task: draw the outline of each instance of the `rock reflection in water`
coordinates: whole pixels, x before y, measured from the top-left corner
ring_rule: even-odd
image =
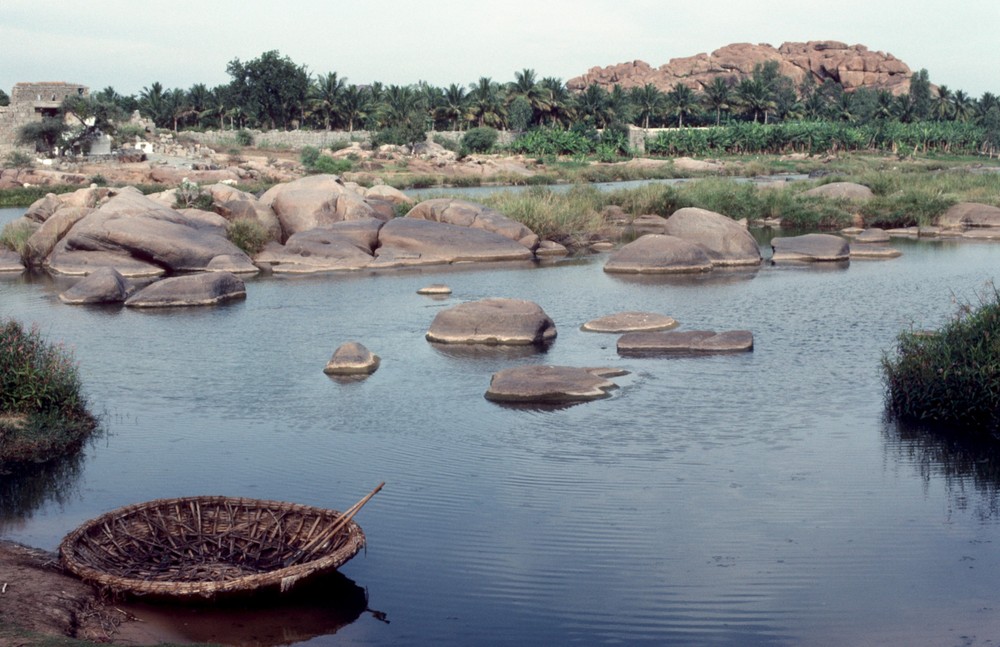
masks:
[[[83,461],[80,451],[71,455],[45,464],[28,466],[9,473],[0,473],[0,509],[3,513],[0,517],[0,535],[31,517],[36,509],[51,501],[62,505],[77,492]]]
[[[892,420],[886,422],[883,431],[887,446],[916,468],[922,479],[926,482],[942,478],[955,507],[961,510],[972,509],[981,520],[1000,517],[1000,442],[995,439],[970,436],[960,430],[937,428]]]
[[[280,597],[275,594],[261,597],[243,598],[198,604],[178,604],[132,601],[119,604],[122,609],[136,617],[147,634],[144,638],[162,642],[197,643],[262,647],[291,644],[334,633],[358,619],[368,608],[367,591],[339,572],[333,572],[300,585],[290,593]],[[372,611],[377,618],[385,617],[383,613]]]

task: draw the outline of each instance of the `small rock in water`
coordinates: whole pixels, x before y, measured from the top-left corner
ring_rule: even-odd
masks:
[[[367,375],[375,372],[380,364],[380,358],[372,353],[362,344],[355,342],[347,342],[339,347],[334,353],[324,370],[327,375]]]
[[[448,295],[452,293],[452,289],[444,284],[433,284],[421,288],[417,290],[417,294],[426,295]]]

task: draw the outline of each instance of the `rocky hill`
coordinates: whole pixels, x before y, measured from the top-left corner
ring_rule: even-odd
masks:
[[[641,86],[650,83],[663,91],[669,91],[681,82],[699,92],[718,75],[738,79],[749,76],[756,64],[777,61],[780,73],[793,79],[796,85],[810,75],[818,85],[829,79],[841,84],[848,91],[864,88],[886,89],[896,95],[906,93],[911,72],[907,65],[890,54],[871,50],[862,45],[849,45],[834,41],[810,41],[806,42],[787,42],[776,48],[768,44],[732,43],[711,53],[673,59],[657,68],[641,60],[604,67],[593,67],[586,73],[567,81],[570,90],[581,90],[594,82],[608,89],[617,83],[626,88]]]

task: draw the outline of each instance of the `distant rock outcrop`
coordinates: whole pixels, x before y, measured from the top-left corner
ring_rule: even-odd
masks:
[[[810,41],[806,42],[787,42],[776,48],[768,44],[739,43],[727,45],[711,53],[673,59],[657,68],[640,60],[603,67],[594,67],[584,74],[569,80],[566,85],[572,90],[581,90],[594,83],[609,89],[617,83],[624,88],[640,87],[650,83],[663,91],[670,91],[681,82],[700,92],[718,76],[740,79],[751,76],[755,65],[776,61],[780,73],[791,78],[797,86],[809,75],[818,85],[829,79],[840,84],[848,91],[864,88],[886,89],[896,95],[907,92],[911,70],[906,64],[888,53],[870,50],[863,45],[850,45],[834,41]]]

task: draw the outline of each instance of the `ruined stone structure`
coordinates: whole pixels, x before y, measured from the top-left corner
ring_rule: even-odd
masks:
[[[31,148],[19,147],[14,144],[20,128],[31,121],[39,121],[45,116],[55,115],[64,99],[69,96],[89,96],[89,89],[85,85],[61,82],[45,82],[41,83],[16,83],[10,95],[10,105],[0,108],[0,156],[14,150],[23,150],[27,152],[33,152]]]

